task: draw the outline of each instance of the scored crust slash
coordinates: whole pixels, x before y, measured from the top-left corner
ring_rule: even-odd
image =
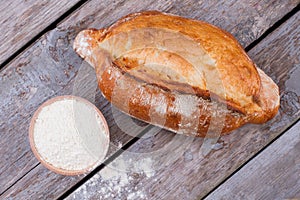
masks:
[[[261,69],[257,68],[234,37],[230,34],[214,26],[202,21],[194,20],[155,11],[146,11],[125,16],[109,27],[98,30],[94,29],[83,30],[79,33],[74,42],[74,50],[95,68],[99,87],[105,97],[114,105],[125,113],[142,120],[178,133],[202,137],[206,136],[208,129],[218,131],[223,135],[247,123],[264,123],[274,117],[278,111],[280,98],[278,86]],[[221,129],[212,127],[212,124],[222,125]],[[219,119],[219,123],[211,123],[214,119]]]

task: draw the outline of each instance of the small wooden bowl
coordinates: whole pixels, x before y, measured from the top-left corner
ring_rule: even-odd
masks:
[[[59,174],[66,175],[70,176],[83,174],[88,172],[101,163],[104,159],[107,153],[109,146],[109,129],[106,121],[103,115],[99,109],[93,104],[87,100],[80,97],[70,95],[67,95],[63,96],[58,96],[51,99],[45,102],[37,109],[32,118],[30,123],[29,132],[29,136],[30,146],[36,158],[47,168],[52,171]],[[92,107],[99,116],[104,127],[106,136],[105,146],[103,148],[104,152],[103,153],[103,157],[100,158],[93,164],[84,169],[80,170],[68,170],[59,168],[54,166],[50,163],[44,160],[43,158],[36,147],[34,139],[34,127],[37,119],[39,115],[43,108],[55,102],[60,101],[67,100],[65,99],[70,99],[82,102],[83,103],[90,107]]]

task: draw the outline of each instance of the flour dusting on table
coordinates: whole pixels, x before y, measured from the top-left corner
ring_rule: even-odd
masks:
[[[138,162],[134,162],[133,159],[125,155],[120,155],[119,157],[94,176],[85,184],[76,190],[68,199],[103,199],[138,200],[149,199],[147,192],[143,186],[144,185],[138,181],[142,176],[145,180],[155,175],[155,172],[152,168],[152,162],[151,158],[142,159]]]

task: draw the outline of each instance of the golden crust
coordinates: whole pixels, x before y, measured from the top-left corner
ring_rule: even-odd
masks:
[[[205,136],[209,129],[224,134],[248,122],[257,123],[262,123],[274,117],[278,110],[279,104],[279,94],[277,85],[266,75],[254,65],[237,41],[228,33],[216,27],[204,22],[187,19],[154,11],[129,14],[108,28],[99,30],[91,29],[80,32],[74,42],[74,48],[79,55],[87,60],[96,70],[99,86],[105,97],[121,110],[141,120],[166,128],[175,132],[199,136]],[[222,124],[219,128],[216,124]]]
[[[104,31],[103,35],[99,38],[99,42],[103,42],[111,37],[120,33],[125,33],[134,30],[148,27],[172,30],[187,36],[192,39],[204,49],[208,55],[216,61],[215,66],[217,69],[225,91],[224,96],[218,96],[226,99],[226,102],[230,103],[231,106],[244,113],[253,113],[257,108],[254,101],[259,93],[260,89],[260,79],[254,64],[247,55],[239,44],[232,35],[214,26],[202,21],[188,19],[155,11],[146,11],[148,12],[137,13],[126,16]],[[210,92],[218,94],[218,88],[211,88]],[[205,90],[207,88],[198,88],[201,90]]]

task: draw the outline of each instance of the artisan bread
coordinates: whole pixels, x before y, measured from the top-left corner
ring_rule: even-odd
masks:
[[[274,117],[278,110],[279,104],[279,91],[277,85],[261,70],[257,68],[234,37],[228,33],[216,27],[205,22],[188,19],[155,11],[146,11],[125,16],[110,27],[98,30],[94,29],[83,30],[79,33],[74,42],[74,50],[95,68],[99,87],[105,97],[121,110],[132,116],[155,125],[163,127],[174,132],[204,137],[209,129],[224,134],[246,123],[263,123]]]

